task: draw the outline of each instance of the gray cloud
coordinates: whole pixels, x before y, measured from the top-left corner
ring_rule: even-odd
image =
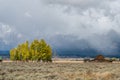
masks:
[[[1,47],[0,45],[0,50],[8,50],[12,47],[19,43],[19,41],[20,41],[22,40],[18,40],[21,39],[22,37],[22,35],[20,33],[16,32],[16,30],[12,27],[9,25],[5,25],[7,24],[0,23],[0,43]]]
[[[117,51],[117,47],[115,44],[115,39],[120,39],[118,38],[110,39],[112,38],[116,35],[119,35],[116,37],[119,37],[120,33],[120,26],[119,28],[120,22],[120,7],[119,5],[120,1],[118,0],[67,0],[19,0],[21,1],[15,0],[0,0],[0,44],[1,44],[9,49],[26,40],[32,41],[35,38],[41,39],[39,38],[45,38],[53,47],[60,48],[73,48],[73,47],[77,49],[82,48],[87,48],[88,45],[93,48],[97,50],[105,51],[108,49]],[[8,48],[9,45],[13,45]],[[113,36],[108,36],[110,34]],[[85,42],[82,41],[86,40],[85,41]]]

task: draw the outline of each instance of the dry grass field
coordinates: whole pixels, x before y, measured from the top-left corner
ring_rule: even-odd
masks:
[[[3,62],[1,63],[0,64],[0,80],[120,80],[120,64],[118,63],[87,63],[81,63],[77,62],[73,63],[67,62],[69,63],[59,62],[48,63],[32,62]]]

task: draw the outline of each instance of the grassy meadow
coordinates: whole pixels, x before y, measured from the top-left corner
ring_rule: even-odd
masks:
[[[0,63],[0,80],[120,80],[120,64],[118,63],[104,63],[106,62],[100,63],[93,63],[95,62],[87,63],[58,63],[60,62],[54,63],[56,62],[50,63],[33,62],[4,62]]]

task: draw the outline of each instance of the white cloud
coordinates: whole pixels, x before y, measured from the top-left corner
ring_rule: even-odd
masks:
[[[2,23],[0,23],[0,35],[1,39],[2,37],[6,37],[4,36],[8,34],[11,32],[11,29],[9,25],[6,25]]]
[[[16,44],[20,43],[21,40],[18,40],[22,38],[22,37],[23,36],[18,33],[17,32],[14,28],[9,25],[2,23],[0,23],[0,43],[1,47],[0,45],[0,50],[8,50],[12,47],[15,47]],[[17,36],[18,34],[18,38]]]
[[[26,11],[25,16],[30,18],[31,17],[33,16],[28,12],[27,13]]]

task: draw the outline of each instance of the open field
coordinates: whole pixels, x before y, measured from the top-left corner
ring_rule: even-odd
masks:
[[[59,62],[48,63],[32,62],[4,62],[0,63],[0,80],[120,80],[120,64],[116,63],[81,63],[77,62],[73,63],[68,62],[61,62],[57,61]]]

